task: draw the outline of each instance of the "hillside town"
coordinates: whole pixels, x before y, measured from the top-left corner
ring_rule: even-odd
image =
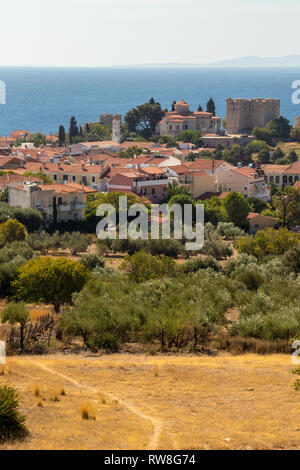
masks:
[[[29,140],[30,133],[26,131],[14,131],[9,138],[2,137],[0,145],[0,188],[3,195],[6,190],[8,204],[25,208],[39,209],[45,213],[49,220],[53,220],[53,197],[57,200],[57,221],[82,220],[84,217],[85,205],[89,195],[114,192],[133,193],[148,199],[153,203],[161,203],[166,199],[168,183],[185,187],[193,198],[199,201],[214,197],[223,198],[231,191],[238,192],[246,198],[256,198],[266,202],[270,201],[272,185],[283,188],[287,185],[299,186],[300,168],[299,160],[280,164],[271,160],[273,150],[270,146],[268,163],[263,163],[250,153],[248,166],[238,159],[222,158],[224,151],[228,154],[231,149],[237,153],[251,144],[256,157],[255,146],[259,148],[265,143],[251,134],[252,128],[262,128],[269,122],[280,118],[280,100],[250,99],[252,100],[227,99],[227,132],[221,132],[221,119],[212,113],[200,111],[190,111],[188,103],[183,100],[174,103],[174,111],[166,112],[156,126],[156,134],[161,137],[169,135],[175,145],[148,141],[125,141],[121,143],[121,115],[101,115],[100,122],[111,125],[112,137],[110,141],[82,142],[62,146],[58,146],[57,135],[45,136],[46,144],[36,148]],[[201,137],[201,146],[188,141],[184,142],[175,139],[186,132],[198,132]],[[38,175],[45,175],[50,179],[46,185]],[[21,143],[16,147],[16,139],[22,139]],[[125,155],[132,150],[130,158]],[[271,218],[266,218],[267,227]]]

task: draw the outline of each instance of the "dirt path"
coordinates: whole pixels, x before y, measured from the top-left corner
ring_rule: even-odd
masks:
[[[158,449],[159,438],[161,434],[163,428],[163,424],[160,420],[155,418],[152,416],[147,414],[140,410],[132,403],[126,400],[122,399],[118,396],[109,392],[101,392],[111,400],[116,400],[118,403],[132,412],[142,419],[149,421],[152,423],[154,430],[152,438],[148,445],[147,450],[154,450]],[[93,393],[98,393],[98,390],[95,388],[82,383],[75,380],[71,377],[58,372],[39,362],[35,361],[30,362],[35,366],[37,366],[46,371],[54,375],[58,376],[71,383],[80,389],[85,389],[90,391]]]

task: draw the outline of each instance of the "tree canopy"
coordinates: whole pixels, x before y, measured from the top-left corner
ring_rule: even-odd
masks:
[[[230,221],[235,225],[239,227],[244,227],[246,223],[247,217],[249,213],[250,209],[249,205],[247,201],[244,196],[234,191],[233,191],[228,194],[224,200],[224,206]]]
[[[16,297],[27,302],[50,303],[54,306],[56,312],[59,312],[61,304],[66,303],[70,303],[72,298],[73,293],[82,289],[89,276],[87,271],[83,264],[62,258],[39,257],[31,260],[19,268],[19,273],[17,278],[13,284],[16,293]]]
[[[10,243],[14,241],[21,241],[25,239],[26,234],[25,230],[25,226],[19,222],[15,219],[8,219],[7,221],[0,224],[0,246],[3,246]]]
[[[154,102],[154,100],[150,100],[150,101],[131,109],[124,117],[124,122],[127,126],[129,132],[137,133],[142,135],[143,137],[148,138],[155,133],[155,129],[157,124],[162,118],[165,115],[159,103]]]

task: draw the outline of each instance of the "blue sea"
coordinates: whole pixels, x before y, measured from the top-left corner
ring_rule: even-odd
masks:
[[[6,83],[6,105],[0,104],[0,135],[8,135],[14,130],[20,129],[32,132],[42,131],[44,133],[57,132],[59,124],[63,124],[68,129],[70,117],[74,114],[79,125],[87,121],[98,121],[100,113],[120,113],[124,116],[129,109],[148,100],[152,97],[163,106],[170,108],[173,100],[185,99],[189,103],[192,110],[196,110],[200,103],[205,111],[206,102],[212,96],[216,104],[216,113],[223,118],[226,113],[226,97],[272,97],[281,99],[281,114],[293,121],[296,115],[300,115],[300,105],[293,104],[291,100],[292,90],[291,85],[294,80],[300,80],[300,68],[256,68],[205,68],[197,67],[175,68],[159,67],[119,68],[38,68],[0,67],[0,79]]]

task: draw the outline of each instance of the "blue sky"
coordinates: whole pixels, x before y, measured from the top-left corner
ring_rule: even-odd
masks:
[[[203,63],[251,55],[268,56],[280,56],[300,53],[299,41],[297,32],[300,14],[300,0],[126,0],[10,0],[1,2],[0,55],[0,65],[102,66],[170,62]]]

